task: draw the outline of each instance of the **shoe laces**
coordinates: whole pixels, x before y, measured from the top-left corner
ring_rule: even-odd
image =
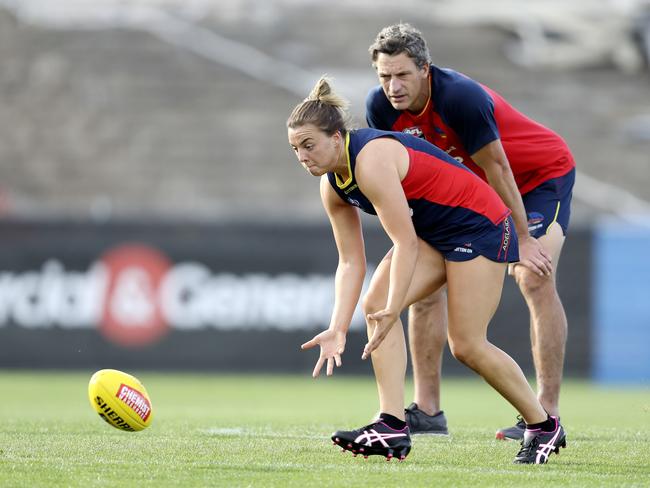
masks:
[[[516,457],[530,457],[532,453],[536,452],[536,450],[539,444],[539,435],[534,435],[526,445],[524,440],[522,441],[521,448]]]
[[[418,405],[414,402],[405,408],[405,411],[407,411],[411,413],[416,413],[414,412],[419,411],[419,409]]]

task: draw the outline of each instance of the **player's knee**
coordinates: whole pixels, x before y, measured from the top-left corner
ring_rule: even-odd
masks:
[[[529,297],[535,297],[536,295],[548,293],[553,291],[555,287],[555,283],[553,275],[549,276],[541,276],[521,265],[519,265],[514,268],[514,278],[524,296]]]
[[[410,313],[417,318],[423,316],[428,316],[432,311],[435,307],[439,305],[441,301],[446,299],[445,295],[442,291],[438,291],[412,304],[410,308]]]
[[[462,339],[454,339],[450,338],[449,343],[450,349],[452,354],[457,360],[471,368],[473,368],[474,363],[479,350],[477,343],[473,340],[461,338]]]
[[[371,292],[367,292],[363,297],[361,301],[361,305],[364,316],[373,313],[377,312],[384,308],[385,303],[382,303],[378,295]]]
[[[425,322],[427,318],[431,312],[432,306],[426,303],[416,302],[409,308],[409,321],[419,324]]]

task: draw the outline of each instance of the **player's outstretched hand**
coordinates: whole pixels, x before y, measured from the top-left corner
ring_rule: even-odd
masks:
[[[515,264],[524,266],[540,276],[550,276],[553,270],[552,260],[551,257],[539,242],[538,240],[529,236],[527,236],[519,240],[519,253],[520,261]]]
[[[385,309],[378,312],[366,315],[369,324],[374,326],[374,331],[369,341],[365,346],[362,355],[362,359],[367,359],[375,349],[377,349],[399,317],[399,314],[393,311]]]
[[[333,373],[334,365],[340,367],[342,363],[341,358],[345,348],[346,336],[345,332],[328,329],[320,333],[310,340],[301,345],[301,349],[305,350],[320,345],[320,356],[311,375],[315,378],[319,375],[325,361],[327,361],[326,375],[330,377]]]

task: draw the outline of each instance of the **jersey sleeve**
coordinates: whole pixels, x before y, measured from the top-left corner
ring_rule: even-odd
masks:
[[[470,79],[464,79],[456,82],[453,86],[449,87],[449,92],[444,98],[445,102],[440,111],[447,124],[456,132],[468,153],[472,155],[490,142],[500,138],[494,113],[494,101],[487,91],[474,81]]]

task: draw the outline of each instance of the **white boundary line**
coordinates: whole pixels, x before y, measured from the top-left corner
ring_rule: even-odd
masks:
[[[265,429],[263,430],[251,429],[247,427],[221,428],[214,427],[212,428],[201,429],[202,433],[212,436],[237,437],[273,438],[302,439],[309,439],[320,440],[327,439],[328,435],[304,434],[288,433]]]

